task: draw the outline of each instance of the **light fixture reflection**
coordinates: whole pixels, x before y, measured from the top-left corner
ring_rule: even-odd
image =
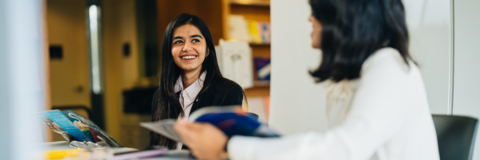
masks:
[[[99,44],[98,23],[99,19],[98,18],[98,10],[99,10],[97,6],[92,4],[89,8],[89,18],[90,48],[91,74],[92,78],[91,76],[92,89],[93,93],[98,94],[102,92],[101,76],[100,69],[101,64],[100,63]]]

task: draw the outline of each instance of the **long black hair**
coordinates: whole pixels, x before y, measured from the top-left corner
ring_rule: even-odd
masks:
[[[162,60],[160,71],[161,71],[160,75],[158,97],[153,97],[158,99],[158,105],[156,111],[153,111],[152,121],[158,121],[164,119],[176,119],[181,114],[183,114],[182,106],[180,105],[179,98],[175,92],[174,87],[178,78],[184,71],[176,65],[171,54],[174,30],[179,27],[188,24],[196,26],[201,32],[206,42],[206,56],[202,65],[201,73],[207,71],[207,72],[203,87],[200,91],[198,95],[202,95],[213,84],[220,81],[230,83],[235,83],[224,78],[221,73],[218,64],[215,49],[210,31],[204,21],[197,16],[186,13],[183,13],[178,16],[169,23],[166,29],[164,36],[162,48]],[[175,146],[175,144],[168,144],[172,142],[165,137],[155,133],[154,142],[156,145],[169,146]]]
[[[399,51],[404,60],[407,65],[409,59],[413,61],[410,56],[408,49],[409,37],[406,25],[404,7],[401,0],[309,0],[313,17],[320,21],[322,28],[321,42],[322,58],[321,63],[318,69],[310,73],[312,76],[317,78],[317,82],[321,82],[330,79],[337,82],[345,79],[350,80],[359,78],[362,64],[367,58],[377,50],[384,47],[391,47]]]

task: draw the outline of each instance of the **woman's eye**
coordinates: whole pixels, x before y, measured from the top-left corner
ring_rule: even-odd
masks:
[[[192,42],[199,42],[201,41],[197,39],[193,39]]]
[[[182,43],[182,41],[175,41],[174,44]]]

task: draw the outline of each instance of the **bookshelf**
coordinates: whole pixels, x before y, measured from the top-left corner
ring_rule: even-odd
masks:
[[[226,7],[224,11],[226,12],[225,17],[227,17],[230,15],[242,15],[246,20],[250,20],[270,22],[270,0],[227,0],[229,5],[223,5]],[[252,88],[245,89],[245,93],[247,97],[265,97],[270,95],[270,82],[259,81],[257,75],[255,67],[253,67],[254,71],[254,87]],[[250,43],[250,47],[252,48],[252,58],[259,57],[271,57],[271,45],[268,43],[264,43],[258,44],[254,43]]]
[[[268,6],[269,8],[270,4],[270,1],[268,0],[230,0],[230,4],[233,5],[238,5],[255,6]]]

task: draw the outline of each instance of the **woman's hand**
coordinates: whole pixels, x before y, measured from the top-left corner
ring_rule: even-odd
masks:
[[[175,124],[174,128],[180,135],[184,144],[188,146],[194,156],[199,159],[209,159],[207,160],[221,159],[221,156],[227,143],[227,137],[222,131],[218,129],[214,126],[208,123],[190,123],[184,120],[180,120]]]

